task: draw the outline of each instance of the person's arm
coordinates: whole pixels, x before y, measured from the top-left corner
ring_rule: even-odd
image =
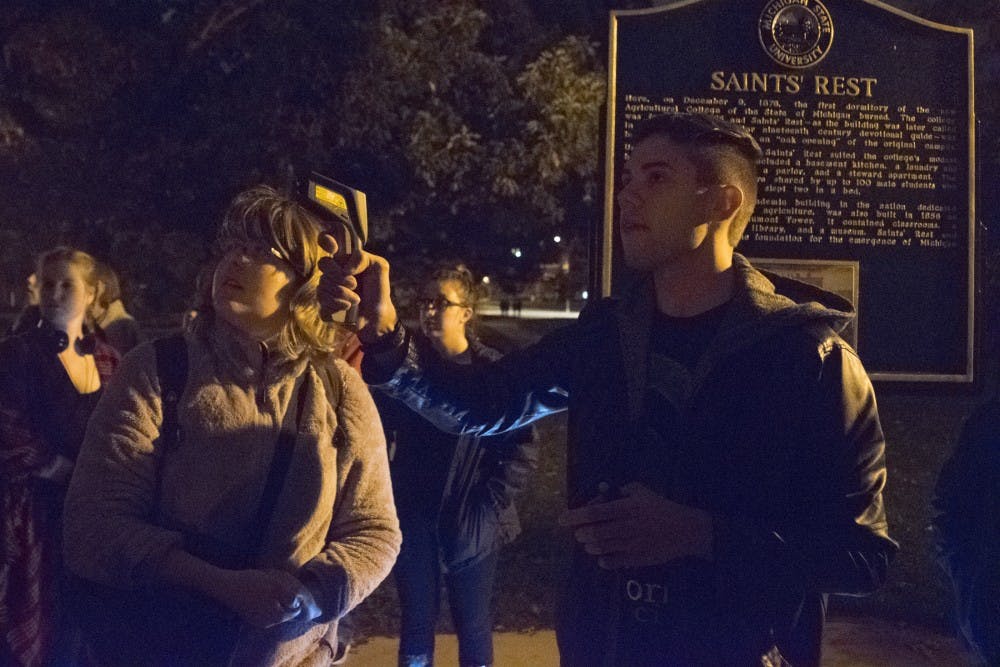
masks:
[[[882,493],[886,481],[885,444],[871,383],[854,351],[837,344],[823,360],[805,408],[810,416],[800,437],[805,441],[799,459],[806,458],[805,467],[793,482],[799,486],[792,503],[778,520],[766,525],[744,517],[713,517],[713,554],[726,588],[809,590],[835,594],[862,595],[871,593],[884,582],[890,562],[898,547],[888,536]]]
[[[366,348],[362,371],[365,380],[420,414],[440,430],[451,433],[491,436],[524,427],[543,417],[566,409],[573,382],[573,369],[589,350],[602,349],[598,324],[581,314],[581,319],[549,334],[536,343],[494,362],[474,365],[436,364],[430,352],[417,344],[404,328],[391,347]]]
[[[176,548],[169,551],[160,558],[146,564],[151,578],[169,586],[198,592],[235,612],[248,623],[259,628],[267,628],[293,619],[310,620],[318,616],[320,611],[313,595],[296,577],[282,570],[261,570],[255,569],[231,570],[218,567],[188,553],[182,549]]]
[[[571,369],[584,350],[602,350],[579,324],[549,336],[527,350],[478,369],[462,367],[454,369],[430,368],[399,321],[390,295],[389,264],[384,258],[362,251],[341,262],[330,256],[319,260],[323,274],[317,291],[322,313],[329,314],[359,304],[359,338],[364,346],[363,375],[366,380],[421,414],[438,428],[447,432],[492,435],[523,426],[546,415],[566,408]],[[324,234],[320,244],[329,251],[335,250],[335,240]]]
[[[955,448],[939,474],[935,489],[933,506],[937,513],[933,521],[937,532],[935,545],[938,561],[953,580],[964,579],[968,573],[963,571],[980,535],[976,519],[977,511],[982,505],[983,494],[989,482],[990,477],[983,460],[987,442],[1000,436],[998,431],[1000,412],[994,403],[979,407],[965,422]]]
[[[1000,597],[1000,501],[1000,403],[994,400],[978,408],[966,421],[954,451],[942,469],[935,490],[934,506],[938,513],[935,518],[937,559],[951,581],[955,598],[955,610],[960,629],[987,664],[997,664],[1000,660],[1000,637],[996,631],[1000,620],[1000,610],[995,603]]]
[[[803,468],[797,471],[781,471],[796,488],[791,505],[778,509],[770,519],[757,516],[725,516],[675,502],[636,482],[609,491],[606,500],[570,509],[560,517],[560,523],[573,529],[575,539],[607,569],[661,564],[689,556],[716,562],[717,588],[729,598],[769,598],[785,590],[863,595],[872,592],[884,581],[889,562],[898,547],[888,536],[881,494],[885,481],[884,442],[870,382],[853,352],[837,347],[816,371],[817,384],[802,391],[812,394],[811,401],[799,407],[810,416],[801,432]]]
[[[73,466],[67,459],[52,454],[49,444],[32,426],[28,421],[29,400],[28,383],[38,381],[32,375],[25,357],[30,351],[16,340],[9,338],[0,343],[0,481],[7,483],[22,482],[33,476],[55,475],[59,470],[64,475],[66,465]]]
[[[343,435],[337,445],[337,479],[336,502],[325,548],[300,569],[298,576],[314,596],[321,612],[320,621],[340,617],[359,603],[377,587],[388,574],[399,551],[401,539],[393,498],[385,442],[378,414],[369,391],[359,377],[342,362],[337,362],[337,371],[344,382],[341,403],[336,412]]]
[[[494,438],[494,444],[497,449],[496,469],[487,481],[486,486],[494,503],[499,507],[509,506],[515,498],[526,487],[530,477],[538,465],[539,449],[535,427],[526,427]]]
[[[149,517],[153,515],[158,473],[156,443],[162,418],[162,409],[153,346],[147,343],[126,358],[102,395],[91,417],[68,492],[64,512],[64,552],[68,568],[82,577],[121,588],[133,588],[147,582],[149,574],[139,567],[145,561],[161,561],[172,550],[181,548],[182,540],[180,533],[152,524]]]

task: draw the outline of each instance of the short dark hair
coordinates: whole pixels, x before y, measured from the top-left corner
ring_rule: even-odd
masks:
[[[652,136],[662,136],[682,147],[698,171],[698,179],[708,184],[734,182],[741,186],[744,194],[744,202],[733,221],[729,239],[734,248],[740,240],[756,204],[759,173],[758,163],[763,154],[762,149],[749,131],[740,124],[710,114],[678,112],[654,116],[639,122],[633,130],[631,140],[634,145]]]
[[[432,272],[430,280],[438,282],[452,281],[457,284],[457,291],[462,296],[462,304],[474,309],[477,299],[477,285],[471,271],[463,264],[449,264],[442,264]]]
[[[476,308],[479,295],[479,287],[471,270],[464,263],[446,262],[437,266],[430,275],[429,281],[440,283],[449,282],[454,283],[457,293],[460,297],[462,306],[470,309],[472,313],[471,317],[465,324],[465,334],[471,340],[478,339],[477,327]]]

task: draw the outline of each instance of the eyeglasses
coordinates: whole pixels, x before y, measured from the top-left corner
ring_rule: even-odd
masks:
[[[442,311],[450,307],[467,307],[467,305],[462,303],[453,302],[443,296],[439,296],[434,298],[421,298],[416,300],[416,304],[420,310],[429,310]]]
[[[273,263],[275,259],[288,263],[288,261],[281,253],[280,251],[266,243],[260,242],[245,242],[231,241],[233,242],[223,243],[220,248],[223,254],[235,251],[242,257],[258,263]]]

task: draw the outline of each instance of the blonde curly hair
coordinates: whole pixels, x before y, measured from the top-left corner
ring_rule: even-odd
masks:
[[[319,259],[329,254],[317,244],[323,225],[316,215],[293,198],[267,185],[257,185],[238,194],[231,202],[216,236],[216,251],[218,255],[234,245],[260,243],[266,244],[291,266],[296,275],[296,290],[290,302],[291,316],[273,342],[272,351],[288,358],[296,358],[304,354],[315,356],[337,352],[351,332],[341,325],[321,319],[317,291],[321,273],[318,267]],[[206,323],[214,319],[210,293],[202,293],[197,307],[198,315],[190,324],[194,332],[205,331]]]

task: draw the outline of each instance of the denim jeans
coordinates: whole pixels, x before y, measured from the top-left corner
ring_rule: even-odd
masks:
[[[434,631],[440,607],[440,594],[442,574],[438,556],[438,537],[433,516],[423,520],[401,520],[403,531],[403,544],[393,571],[400,598],[402,620],[399,655],[434,655]],[[458,639],[460,665],[490,665],[493,659],[491,597],[498,555],[494,552],[475,564],[457,571],[444,573],[443,577],[448,593],[449,604]]]

